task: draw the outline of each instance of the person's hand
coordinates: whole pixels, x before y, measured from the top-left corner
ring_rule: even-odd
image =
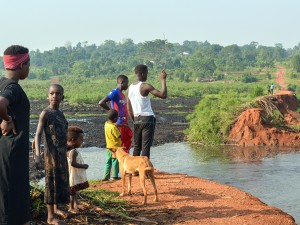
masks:
[[[15,125],[11,117],[9,115],[10,120],[8,121],[2,120],[0,127],[1,125],[1,131],[4,136],[8,135],[9,132],[12,131],[14,135],[17,135],[16,128],[15,130]]]
[[[88,164],[84,164],[84,169],[88,169],[89,165]]]
[[[162,72],[161,70],[160,79],[164,80],[165,78],[166,80],[167,74],[167,73],[163,70]]]

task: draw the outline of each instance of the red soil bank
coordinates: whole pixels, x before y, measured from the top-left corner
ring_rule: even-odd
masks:
[[[253,108],[245,111],[241,114],[237,121],[233,126],[230,132],[229,137],[229,143],[244,146],[279,146],[300,147],[300,133],[292,131],[283,130],[272,126],[264,121],[263,118],[264,111],[260,108]],[[274,98],[273,102],[284,117],[287,124],[300,124],[300,114],[296,111],[299,106],[299,102],[293,92],[283,91],[279,93],[270,97]]]

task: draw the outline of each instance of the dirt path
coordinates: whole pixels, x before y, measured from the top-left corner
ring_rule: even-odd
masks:
[[[287,90],[287,88],[285,82],[285,77],[284,77],[286,72],[286,68],[281,66],[279,66],[277,67],[276,78],[276,82],[279,86],[280,87],[279,90],[282,91]]]
[[[67,225],[98,225],[102,224],[111,225],[145,225],[149,224],[166,225],[175,225],[179,224],[190,225],[233,225],[296,225],[293,217],[285,213],[280,209],[266,205],[257,198],[247,193],[236,188],[199,178],[182,174],[171,174],[155,170],[155,180],[158,191],[158,196],[159,202],[153,202],[154,195],[152,187],[149,180],[146,180],[146,187],[148,194],[148,202],[145,206],[141,204],[143,198],[140,186],[139,177],[133,177],[132,182],[132,196],[119,197],[127,200],[130,207],[125,209],[130,220],[124,220],[114,213],[110,213],[105,210],[87,203],[83,200],[82,204],[87,207],[77,215],[71,215],[65,221]],[[121,180],[117,181],[99,182],[93,184],[90,188],[95,190],[104,189],[121,193]],[[32,225],[46,225],[46,214],[32,221]]]
[[[211,224],[230,225],[235,224],[240,225],[244,224],[251,225],[281,225],[296,224],[291,216],[276,208],[268,206],[255,197],[245,192],[239,190],[235,188],[195,177],[182,174],[170,174],[159,171],[155,171],[155,177],[158,190],[159,203],[153,202],[153,189],[148,179],[146,181],[146,186],[148,193],[148,203],[145,207],[141,205],[142,197],[138,177],[133,177],[133,195],[123,197],[127,200],[134,206],[129,212],[130,216],[142,218],[147,222],[131,224],[190,224],[213,225]],[[103,188],[120,192],[121,188],[121,181],[101,183],[100,182],[92,187],[96,189]]]

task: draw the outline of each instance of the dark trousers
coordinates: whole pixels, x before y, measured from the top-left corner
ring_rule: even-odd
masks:
[[[139,117],[135,117],[134,126],[134,147],[133,156],[140,156],[140,155],[149,157],[150,159],[150,148],[152,145],[154,137],[154,134],[156,122],[156,118],[153,116],[137,116]]]

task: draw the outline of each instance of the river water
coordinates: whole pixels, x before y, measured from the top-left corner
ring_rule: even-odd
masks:
[[[297,223],[300,223],[300,181],[299,177],[300,171],[300,153],[294,149],[262,148],[244,148],[233,146],[225,146],[207,147],[192,145],[185,143],[170,143],[151,148],[151,161],[156,169],[171,173],[181,173],[191,175],[235,187],[254,195],[267,204],[281,209],[294,217]],[[88,175],[88,179],[94,180],[102,178],[103,174],[105,159],[105,149],[93,147],[79,149],[84,159],[90,166],[87,171]]]

